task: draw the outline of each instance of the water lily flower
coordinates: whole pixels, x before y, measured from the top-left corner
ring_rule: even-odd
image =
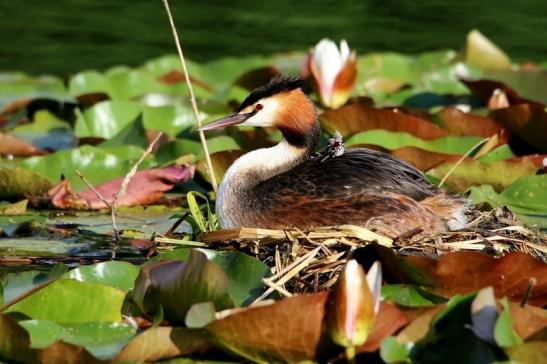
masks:
[[[355,348],[365,343],[371,330],[378,312],[380,303],[380,291],[382,279],[381,268],[378,261],[373,264],[366,276],[362,267],[354,260],[349,260],[340,275],[331,297],[327,320],[328,332],[335,343],[347,348],[348,358]]]
[[[345,104],[349,98],[353,90],[357,76],[356,57],[355,51],[350,51],[348,44],[344,39],[340,43],[339,49],[334,42],[328,39],[322,39],[315,47],[310,50],[307,61],[309,74],[311,74],[318,94],[323,105],[330,108],[337,108]]]

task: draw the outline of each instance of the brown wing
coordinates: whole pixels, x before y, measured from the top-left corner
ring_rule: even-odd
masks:
[[[417,227],[436,230],[441,228],[441,221],[417,202],[439,193],[438,189],[427,181],[421,172],[401,161],[387,154],[367,149],[353,149],[340,156],[328,160],[310,159],[289,171],[273,177],[257,185],[253,192],[257,198],[251,215],[246,218],[255,226],[278,228],[296,226],[302,228],[325,225],[354,224],[367,226],[387,235],[394,236]]]
[[[257,185],[254,191],[255,196],[273,202],[286,195],[312,200],[335,199],[351,199],[355,196],[364,194],[389,192],[409,197],[417,201],[430,197],[438,193],[438,189],[429,182],[420,171],[396,158],[388,154],[363,148],[350,150],[341,156],[321,161],[316,158],[308,160],[288,171],[273,177]],[[262,201],[267,205],[269,201]]]

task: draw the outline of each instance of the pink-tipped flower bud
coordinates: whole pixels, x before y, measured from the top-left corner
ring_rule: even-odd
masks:
[[[362,267],[354,260],[349,260],[340,275],[331,297],[327,320],[328,332],[335,343],[347,348],[359,346],[365,343],[372,327],[379,309],[381,281],[381,270],[379,262],[375,262],[366,276]]]
[[[357,75],[356,56],[355,51],[351,51],[346,41],[342,39],[339,49],[334,42],[328,39],[322,39],[315,47],[311,49],[307,58],[308,70],[314,80],[314,85],[322,103],[326,107],[333,108],[337,108],[345,104],[351,95],[355,84]]]

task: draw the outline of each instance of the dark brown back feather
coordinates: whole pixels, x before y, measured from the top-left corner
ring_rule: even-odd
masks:
[[[346,151],[343,155],[322,161],[318,158],[311,158],[292,169],[260,183],[253,189],[253,195],[262,200],[263,208],[268,208],[268,204],[273,203],[282,195],[297,196],[312,200],[331,199],[350,199],[363,193],[380,194],[384,192],[389,192],[407,196],[417,201],[430,197],[438,193],[438,189],[429,182],[420,171],[388,154],[368,149],[360,148]]]

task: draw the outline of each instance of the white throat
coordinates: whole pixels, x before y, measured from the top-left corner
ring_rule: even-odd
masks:
[[[252,151],[242,156],[233,163],[226,172],[219,187],[216,200],[216,213],[222,228],[231,228],[239,226],[238,217],[240,213],[239,209],[244,208],[245,193],[255,186],[259,183],[279,174],[291,169],[300,163],[307,155],[307,150],[304,148],[299,148],[292,146],[284,139],[275,146],[268,148],[264,148]]]

